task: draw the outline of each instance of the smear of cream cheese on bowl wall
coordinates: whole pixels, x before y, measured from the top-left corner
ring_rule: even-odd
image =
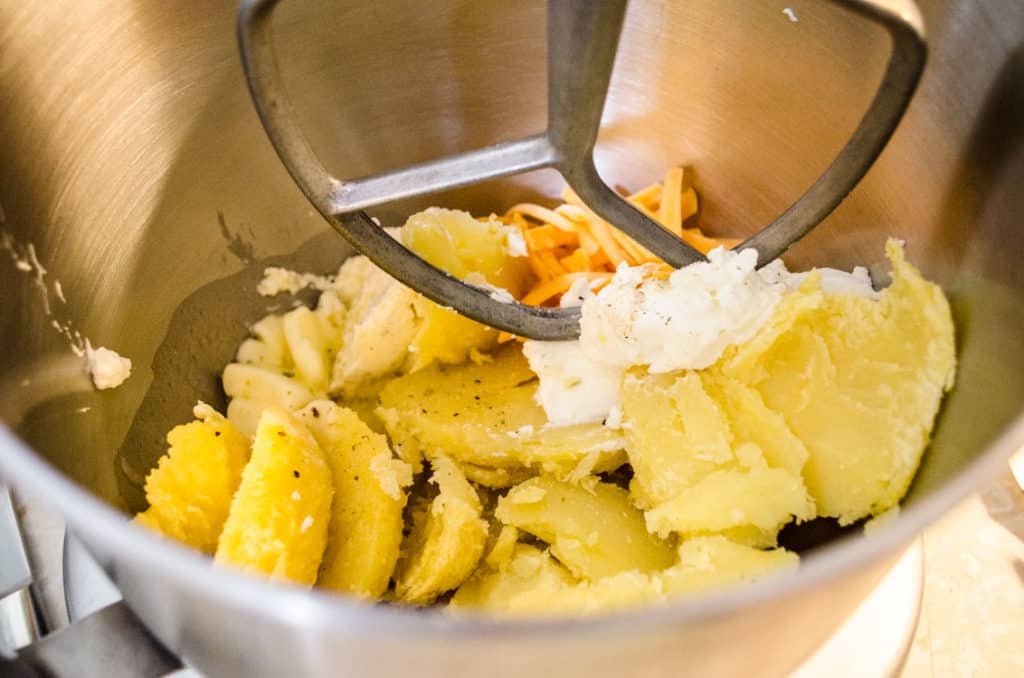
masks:
[[[106,347],[93,348],[87,341],[86,346],[86,355],[88,370],[95,387],[100,390],[116,388],[126,381],[131,375],[132,364],[131,360]]]
[[[43,315],[49,319],[49,326],[66,339],[70,349],[75,355],[86,359],[85,367],[96,389],[101,390],[115,388],[123,383],[130,377],[132,364],[131,360],[106,347],[93,348],[91,341],[77,330],[70,319],[63,316],[58,305],[50,301],[51,288],[59,305],[66,305],[68,301],[62,283],[51,275],[49,270],[42,264],[33,243],[22,244],[17,241],[12,234],[6,231],[0,231],[0,250],[6,251],[16,270],[29,276],[39,295]],[[4,218],[0,209],[0,224]]]

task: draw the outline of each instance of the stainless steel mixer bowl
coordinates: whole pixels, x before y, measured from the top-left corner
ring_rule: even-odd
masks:
[[[307,204],[271,151],[244,88],[233,35],[234,3],[131,0],[0,2],[0,228],[17,251],[31,243],[47,271],[48,308],[37,280],[0,256],[0,468],[8,480],[56,506],[117,582],[134,610],[164,642],[210,676],[349,675],[531,675],[544,671],[566,676],[782,675],[834,630],[917,532],[974,489],[1024,440],[1024,277],[1019,266],[1024,238],[1024,6],[1016,0],[921,2],[932,50],[925,78],[907,117],[875,167],[851,197],[788,258],[794,265],[871,263],[877,280],[885,279],[880,248],[888,234],[906,239],[909,256],[945,287],[954,305],[961,363],[957,387],[944,404],[933,442],[900,517],[867,539],[857,531],[808,553],[798,573],[668,606],[588,620],[502,622],[370,606],[209,569],[209,560],[125,524],[126,512],[140,508],[142,477],[163,451],[162,432],[187,418],[196,398],[222,403],[215,376],[251,322],[273,303],[254,294],[261,268],[272,261],[327,273],[349,252]],[[611,183],[640,188],[673,164],[693,165],[704,196],[702,222],[714,233],[750,234],[800,195],[844,142],[877,84],[888,49],[886,36],[834,7],[809,0],[791,0],[797,23],[783,14],[784,3],[735,0],[637,2],[630,6],[598,149],[599,168]],[[544,122],[544,3],[438,2],[313,3],[290,0],[278,11],[277,36],[283,71],[312,143],[337,176],[355,176],[540,131]],[[427,202],[487,212],[524,197],[557,194],[558,176],[538,173],[379,210],[386,223]],[[96,393],[54,321],[133,358],[135,374],[119,389]]]

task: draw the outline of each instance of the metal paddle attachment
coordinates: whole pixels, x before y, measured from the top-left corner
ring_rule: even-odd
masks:
[[[367,177],[341,180],[328,173],[303,136],[280,79],[271,38],[271,13],[280,0],[243,0],[238,15],[238,35],[245,74],[258,114],[280,158],[309,200],[346,240],[394,278],[436,302],[480,322],[518,335],[541,340],[569,340],[579,335],[579,309],[552,309],[494,300],[490,292],[461,281],[432,266],[391,237],[362,211],[366,208],[397,200],[542,168],[555,168],[589,208],[675,268],[704,259],[702,254],[625,201],[599,177],[592,157],[628,0],[548,0],[548,125],[542,134]],[[871,167],[905,112],[925,65],[926,47],[920,13],[912,0],[829,0],[888,29],[893,47],[883,79],[868,109],[848,142],[819,179],[777,219],[740,245],[740,249],[757,248],[761,265],[773,260],[811,230],[839,204]]]

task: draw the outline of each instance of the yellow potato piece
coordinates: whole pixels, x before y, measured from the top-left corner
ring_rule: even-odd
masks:
[[[731,433],[726,415],[704,389],[699,375],[695,373],[646,375],[639,371],[631,371],[624,380],[622,395],[627,451],[634,473],[630,489],[640,507],[649,508],[675,497],[683,489],[690,486],[708,474],[735,461]]]
[[[479,220],[464,211],[439,208],[430,208],[410,216],[401,230],[401,242],[435,266],[462,280],[474,273],[482,274],[490,284],[506,289],[514,295],[521,294],[529,280],[529,264],[525,256],[513,256],[513,240],[521,237],[517,229],[495,219]]]
[[[701,382],[705,391],[723,411],[729,423],[734,446],[753,444],[761,451],[769,467],[785,470],[799,479],[809,455],[806,446],[789,428],[784,417],[767,406],[756,389],[716,372],[701,372]]]
[[[422,369],[436,362],[455,365],[468,361],[471,351],[490,351],[496,346],[498,331],[463,316],[452,310],[442,307],[420,295],[415,301],[414,308],[419,322],[417,330],[410,344],[410,353],[407,371],[414,372]]]
[[[315,393],[326,391],[332,364],[332,357],[328,346],[330,339],[324,329],[324,323],[320,315],[305,306],[300,306],[282,315],[282,327],[294,365],[295,379]]]
[[[791,519],[807,520],[814,517],[814,506],[801,479],[784,470],[764,467],[747,470],[716,471],[684,490],[674,498],[659,505],[646,513],[647,525],[651,531],[666,537],[673,531],[685,534],[718,533],[730,530],[755,528],[760,535],[774,535]],[[759,545],[768,540],[767,536],[750,539]]]
[[[799,561],[796,554],[781,549],[761,550],[734,543],[720,536],[689,539],[680,546],[675,564],[663,571],[646,573],[630,570],[596,580],[576,582],[553,567],[554,560],[534,547],[519,545],[515,557],[503,571],[481,573],[463,585],[451,602],[455,608],[479,608],[510,615],[542,615],[590,614],[654,603],[663,603],[675,597],[696,594],[758,579],[777,572],[796,567]],[[517,565],[522,569],[522,574],[516,573]]]
[[[498,503],[495,514],[502,522],[530,533],[550,544],[552,553],[579,578],[596,579],[634,569],[646,572],[663,569],[674,563],[675,555],[670,546],[648,533],[642,513],[630,504],[627,491],[591,476],[577,485],[544,476],[528,480],[512,488]]]
[[[549,551],[543,551],[535,546],[520,543],[513,545],[513,550],[499,568],[484,564],[466,582],[461,585],[449,603],[449,608],[454,610],[478,609],[502,612],[512,612],[521,611],[522,605],[516,601],[522,596],[532,601],[547,594],[562,591],[576,584],[576,580],[568,570],[550,555]]]
[[[333,494],[332,476],[323,452],[310,432],[290,414],[277,408],[268,408],[263,414],[256,431],[250,461],[245,467],[217,548],[215,562],[277,579],[308,585],[315,583],[325,548]]]
[[[353,398],[340,400],[339,403],[345,407],[355,412],[359,417],[373,432],[383,434],[386,432],[383,422],[376,413],[378,405],[378,398],[375,393],[374,395],[365,397]]]
[[[666,597],[662,580],[658,573],[644,573],[634,570],[630,570],[594,581],[585,581],[562,587],[535,588],[521,593],[507,605],[506,611],[515,615],[528,614],[542,616],[578,614],[591,614],[664,601]]]
[[[684,540],[679,547],[679,563],[660,575],[664,592],[673,595],[707,591],[746,581],[752,581],[777,572],[796,568],[799,563],[799,555],[781,548],[762,550],[735,543],[721,536],[709,536]]]
[[[854,295],[822,294],[813,275],[799,290],[781,303],[768,329],[724,359],[716,370],[757,387],[769,407],[783,415],[792,431],[803,440],[810,454],[802,474],[821,515],[837,517],[844,525],[870,514],[881,513],[897,504],[909,487],[930,437],[931,429],[944,392],[952,386],[956,363],[953,327],[949,305],[940,288],[922,278],[916,269],[904,260],[902,249],[895,241],[888,242],[887,253],[893,265],[893,281],[876,302]]]
[[[432,602],[440,595],[457,587],[470,576],[483,554],[488,532],[487,522],[481,518],[481,505],[477,493],[465,478],[455,463],[445,457],[432,458],[433,475],[431,481],[438,486],[438,494],[427,506],[413,512],[413,529],[401,547],[402,554],[395,573],[395,598],[406,603],[424,605]]]
[[[394,445],[403,459],[415,464],[421,458],[445,455],[462,464],[520,472],[526,467],[533,467],[549,473],[570,474],[582,463],[586,463],[588,473],[612,470],[624,461],[621,452],[624,442],[620,431],[594,423],[557,427],[548,426],[546,414],[535,400],[536,380],[518,346],[507,346],[496,352],[492,361],[455,367],[435,366],[392,380],[381,391],[378,412]],[[499,486],[504,483],[496,479],[493,484]]]
[[[355,256],[346,260],[341,267],[335,281],[335,294],[346,306],[340,334],[340,345],[335,351],[329,390],[332,395],[341,395],[347,398],[364,396],[367,389],[372,390],[378,380],[398,372],[408,360],[410,342],[416,334],[418,320],[414,310],[417,294],[394,279],[363,256]]]
[[[495,468],[466,463],[458,463],[467,479],[479,486],[494,489],[504,489],[519,483],[535,475],[535,471],[527,467]]]
[[[623,398],[629,457],[635,473],[630,489],[637,504],[647,509],[647,527],[666,538],[672,531],[688,536],[722,533],[754,546],[774,545],[778,530],[793,519],[812,519],[816,511],[800,474],[808,454],[802,442],[789,430],[782,416],[765,405],[758,391],[725,376],[711,371],[650,375],[632,371],[624,381]]]
[[[519,530],[513,526],[503,525],[487,551],[484,561],[489,568],[496,570],[502,568],[514,557],[516,547],[519,540]]]
[[[509,237],[518,237],[518,231],[495,220],[480,221],[463,211],[433,208],[410,216],[401,231],[401,241],[408,247],[432,264],[458,278],[474,282],[485,282],[504,289],[517,296],[523,292],[529,273],[529,266],[525,257],[514,257],[509,255]],[[410,345],[410,371],[416,371],[436,362],[458,364],[465,362],[473,351],[488,350],[496,344],[497,331],[442,307],[420,296],[415,307],[420,320],[417,332]]]
[[[372,432],[354,411],[336,405],[330,401],[314,401],[298,413],[298,417],[314,435],[325,455],[333,477],[334,493],[326,545],[317,582],[318,586],[367,598],[379,598],[387,588],[398,558],[403,528],[403,511],[407,497],[404,488],[412,483],[412,470],[408,465],[394,458],[385,436]]]
[[[170,448],[147,477],[145,487],[149,508],[136,516],[136,521],[165,535],[209,554],[213,554],[228,514],[233,496],[241,481],[243,468],[249,457],[249,441],[223,416],[206,407],[203,419],[175,427],[166,436]]]

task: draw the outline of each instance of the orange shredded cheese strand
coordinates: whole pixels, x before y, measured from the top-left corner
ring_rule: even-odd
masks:
[[[639,249],[640,245],[627,235],[617,229],[612,228],[608,231],[621,249],[628,263],[631,267],[643,262],[643,256]]]
[[[564,294],[576,280],[583,279],[594,281],[608,281],[613,273],[605,272],[584,272],[582,273],[567,273],[537,286],[523,297],[522,303],[530,305],[540,305],[558,295]]]
[[[666,278],[673,269],[632,238],[598,216],[569,187],[562,194],[564,203],[552,209],[531,203],[521,203],[513,206],[500,218],[502,222],[519,228],[527,244],[528,260],[537,282],[522,298],[523,304],[555,304],[574,281],[583,275],[594,281],[593,285],[596,289],[607,283],[619,263],[642,267],[645,278]],[[627,196],[626,201],[705,254],[717,246],[735,247],[739,240],[707,237],[699,228],[683,228],[684,224],[699,211],[699,198],[693,187],[684,184],[684,171],[675,167],[666,173],[664,183],[655,183]],[[519,338],[507,333],[499,333],[499,341],[504,342]]]
[[[531,203],[520,203],[509,209],[507,213],[514,214],[520,214],[531,217],[544,224],[550,224],[564,231],[575,231],[576,227],[574,223],[553,210]]]
[[[683,172],[682,168],[672,168],[666,173],[659,213],[659,221],[670,231],[678,236],[682,236],[681,200]]]
[[[681,235],[682,239],[700,251],[705,254],[718,247],[723,246],[727,249],[731,249],[737,246],[741,241],[733,238],[713,238],[705,235],[697,228],[684,229]]]
[[[663,186],[659,183],[655,183],[628,196],[626,199],[635,205],[643,208],[647,211],[653,211],[657,209],[662,199],[663,191]]]
[[[562,196],[566,202],[579,206],[587,215],[591,233],[615,267],[627,259],[621,251],[611,233],[611,227],[585,205],[570,187],[565,187]]]
[[[576,250],[570,255],[560,259],[560,263],[571,272],[585,272],[593,270],[592,264],[590,258],[584,250],[581,248]]]
[[[551,224],[546,224],[541,226],[528,229],[522,234],[529,248],[534,250],[551,249],[563,246],[579,247],[579,234],[574,231],[568,231]]]
[[[682,193],[680,197],[680,209],[681,223],[685,223],[690,218],[696,215],[699,209],[697,193],[692,186],[688,186]]]

